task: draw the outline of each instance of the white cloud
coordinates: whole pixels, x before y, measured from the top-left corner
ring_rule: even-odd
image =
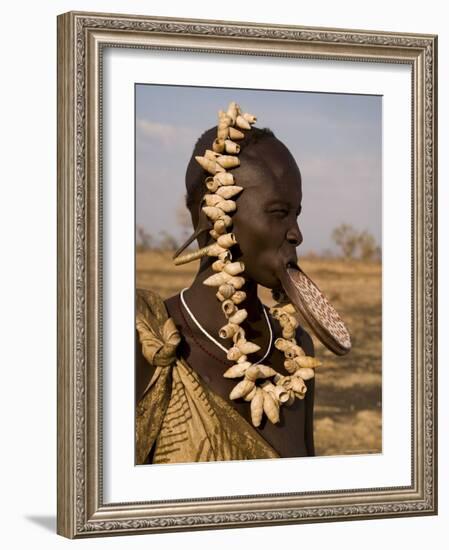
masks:
[[[195,138],[196,138],[194,129],[177,125],[166,124],[156,122],[146,119],[137,119],[137,143],[142,140],[149,141],[154,141],[166,147],[173,147],[173,145],[182,145],[189,144],[193,147]]]

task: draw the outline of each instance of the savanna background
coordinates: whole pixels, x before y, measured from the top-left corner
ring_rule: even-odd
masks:
[[[343,357],[336,356],[314,338],[316,353],[323,363],[316,373],[315,415],[315,441],[317,455],[331,455],[377,453],[382,451],[382,431],[381,246],[381,98],[374,96],[288,92],[264,90],[235,90],[169,86],[137,85],[136,90],[136,287],[153,289],[165,299],[189,285],[196,273],[197,262],[175,267],[172,260],[173,253],[192,232],[190,217],[184,203],[184,173],[195,142],[203,131],[216,124],[217,110],[227,107],[230,100],[236,100],[243,109],[258,116],[257,126],[270,128],[288,147],[297,161],[303,180],[303,211],[298,222],[305,239],[298,251],[300,265],[326,295],[345,321],[350,331],[353,345],[351,352]],[[259,287],[260,299],[270,305],[271,296],[268,289]]]

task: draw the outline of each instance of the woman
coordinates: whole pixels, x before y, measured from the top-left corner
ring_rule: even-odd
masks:
[[[291,369],[286,369],[286,356],[279,342],[292,342],[300,347],[299,353],[309,359],[314,355],[313,344],[309,335],[296,323],[292,337],[285,340],[285,327],[274,320],[257,295],[257,284],[275,290],[281,290],[287,269],[297,263],[296,249],[303,240],[297,223],[302,201],[301,175],[295,160],[287,148],[270,130],[244,124],[240,118],[240,129],[233,131],[235,155],[239,163],[227,171],[216,165],[220,172],[232,172],[233,181],[240,189],[232,214],[232,234],[236,241],[230,248],[232,259],[222,253],[223,261],[244,266],[243,302],[245,317],[239,324],[244,341],[254,344],[250,356],[240,357],[240,362],[230,358],[229,351],[233,344],[231,337],[222,339],[217,337],[226,322],[223,312],[225,297],[219,298],[209,285],[217,271],[217,257],[204,255],[192,285],[164,302],[154,292],[141,290],[137,291],[137,372],[136,397],[138,402],[136,421],[137,463],[156,463],[308,456],[314,455],[313,430],[314,378],[307,375],[296,395],[290,388],[288,405],[270,409],[272,393],[261,390],[274,387],[269,378],[263,379],[261,364],[273,369],[274,379],[290,380]],[[186,200],[200,249],[219,241],[211,210],[202,209],[205,191],[205,179],[214,190],[214,171],[201,155],[207,149],[212,160],[211,145],[215,147],[223,121],[236,121],[235,103],[231,103],[226,114],[221,112],[219,124],[205,132],[196,144],[186,174]],[[240,396],[234,389],[238,380],[229,377],[231,366],[244,364],[258,366],[259,379],[254,382],[244,379],[252,391]],[[257,413],[257,403],[264,395],[266,400],[262,413]]]

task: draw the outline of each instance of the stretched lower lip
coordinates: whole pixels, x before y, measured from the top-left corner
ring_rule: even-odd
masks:
[[[350,336],[343,322],[340,318],[337,313],[318,288],[304,273],[300,268],[297,263],[292,260],[286,263],[280,262],[277,277],[281,284],[283,290],[297,310],[303,320],[308,324],[310,328],[326,347],[338,355],[343,355],[351,349]],[[333,330],[336,325],[338,325],[338,331]],[[317,307],[316,302],[317,298],[320,298]],[[330,318],[334,323],[329,323]],[[303,283],[308,280],[308,284]]]
[[[290,270],[299,270],[299,265],[298,267],[297,261],[291,260],[285,263],[281,261],[278,265],[278,268],[276,272],[276,277],[280,283],[280,287],[284,289],[286,282],[286,276],[288,276]]]

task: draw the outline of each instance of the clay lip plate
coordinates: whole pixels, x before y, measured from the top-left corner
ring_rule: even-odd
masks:
[[[304,272],[299,266],[289,263],[282,272],[280,280],[284,290],[302,318],[322,343],[336,355],[343,355],[349,352],[351,348],[351,341],[349,331],[341,318],[337,312],[317,286]]]

